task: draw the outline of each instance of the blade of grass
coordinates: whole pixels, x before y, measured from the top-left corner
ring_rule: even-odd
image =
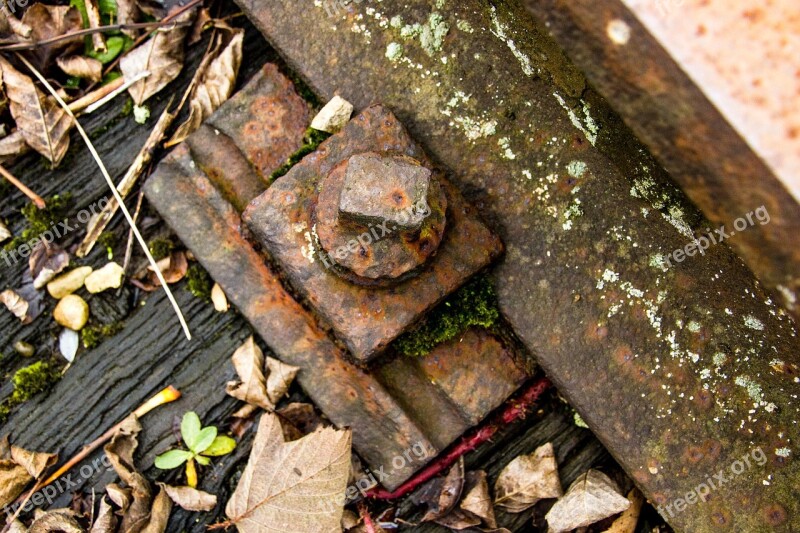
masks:
[[[112,179],[89,137],[68,106],[42,74],[21,55],[17,54],[19,59],[40,81],[56,100],[73,119],[76,127],[101,171],[106,181],[146,256],[163,287],[168,298],[173,307],[188,340],[192,340],[191,333],[181,310],[149,249],[117,189],[114,184]]]

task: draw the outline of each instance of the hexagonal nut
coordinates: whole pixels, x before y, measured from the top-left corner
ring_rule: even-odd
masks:
[[[403,155],[385,155],[369,152],[353,155],[349,160],[344,184],[339,201],[339,212],[342,217],[363,224],[389,224],[394,228],[401,231],[417,231],[431,212],[427,200],[431,179],[432,171],[414,159]]]

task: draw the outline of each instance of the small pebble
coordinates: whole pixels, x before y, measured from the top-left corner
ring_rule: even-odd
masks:
[[[15,351],[24,357],[30,357],[34,355],[35,349],[33,345],[24,341],[17,341],[13,346]]]
[[[332,98],[315,117],[311,124],[311,128],[330,133],[336,133],[346,125],[349,120],[354,108],[352,104],[337,95]]]
[[[86,279],[93,271],[92,267],[88,266],[83,266],[75,269],[53,280],[47,284],[47,290],[52,297],[59,300],[74,292],[83,286]]]
[[[71,363],[73,362],[79,346],[79,334],[75,331],[65,328],[59,336],[59,351],[66,360]]]
[[[83,328],[87,321],[89,316],[89,308],[87,303],[79,296],[71,294],[60,300],[54,311],[54,318],[59,325],[77,331]]]
[[[215,283],[211,291],[211,299],[213,303],[215,310],[219,312],[227,312],[229,308],[229,304],[227,300],[226,296],[223,291],[219,284]]]
[[[124,274],[123,268],[115,262],[110,262],[102,268],[91,273],[85,280],[86,289],[91,293],[98,293],[113,288],[120,288]]]

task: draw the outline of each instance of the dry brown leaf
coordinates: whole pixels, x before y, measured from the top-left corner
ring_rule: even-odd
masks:
[[[227,393],[232,396],[251,405],[257,406],[267,410],[274,410],[274,405],[268,398],[266,388],[266,378],[264,374],[264,355],[252,336],[232,354],[232,361],[240,380],[239,382],[228,382],[227,387]]]
[[[304,531],[327,532],[340,531],[345,492],[350,471],[351,431],[325,428],[292,442],[285,443],[278,416],[266,412],[261,418],[249,460],[238,485],[226,507],[226,514],[241,533],[261,533],[265,531]]]
[[[68,509],[57,509],[42,514],[35,519],[28,530],[28,533],[50,533],[58,531],[65,533],[84,533],[83,529],[75,519],[72,511]]]
[[[160,260],[156,263],[161,271],[165,281],[169,284],[173,284],[179,282],[185,277],[188,270],[188,262],[185,253],[182,251],[171,252],[170,256]],[[155,272],[150,265],[148,266],[146,276],[143,283],[154,290],[161,286],[161,284]]]
[[[117,22],[120,24],[132,24],[138,22],[140,13],[136,0],[116,0],[117,6]],[[137,30],[123,29],[122,32],[131,37],[135,37],[137,34]]]
[[[159,483],[173,502],[185,510],[197,512],[205,511],[209,511],[215,508],[217,504],[217,496],[188,486],[172,486]]]
[[[289,424],[295,428],[300,436],[306,435],[325,425],[323,420],[316,410],[313,405],[307,403],[293,402],[276,411],[287,422],[284,426]]]
[[[421,493],[419,502],[428,504],[428,509],[422,519],[423,522],[431,521],[435,521],[445,516],[452,511],[460,499],[463,492],[465,477],[463,455],[450,469],[447,475],[443,478],[437,478],[431,481],[425,489]]]
[[[82,29],[82,18],[77,9],[67,6],[52,6],[37,1],[27,9],[22,17],[22,23],[33,29],[29,37],[34,41],[42,41],[62,36]],[[83,43],[83,37],[78,36],[62,40],[52,45],[39,47],[24,54],[37,69],[43,72],[48,70],[56,57],[67,54],[71,51],[79,49]]]
[[[76,55],[66,57],[59,57],[56,61],[59,67],[62,71],[70,76],[86,79],[96,82],[102,81],[103,71],[103,66],[101,62],[95,59]]]
[[[27,485],[35,479],[39,478],[46,468],[53,465],[57,459],[57,455],[37,452],[31,452],[9,444],[8,436],[0,440],[0,507],[10,504],[21,494]]]
[[[451,512],[435,521],[438,524],[453,530],[459,531],[478,526],[482,523],[481,519],[473,514],[465,511],[460,508],[454,508]]]
[[[163,487],[161,487],[153,502],[152,507],[146,521],[146,524],[140,530],[138,526],[129,533],[141,532],[139,533],[165,533],[172,508],[172,501]]]
[[[122,481],[127,485],[127,489],[122,489],[107,491],[114,502],[119,498],[121,503],[127,504],[127,509],[123,506],[122,520],[120,526],[120,532],[125,533],[135,531],[143,531],[150,524],[161,519],[160,515],[156,514],[156,506],[153,502],[152,490],[150,484],[145,477],[135,470],[133,455],[138,446],[138,434],[142,429],[135,415],[130,415],[109,443],[103,448],[112,466]],[[163,507],[163,501],[155,500]],[[164,494],[168,505],[170,499]]]
[[[213,20],[207,7],[202,7],[198,13],[194,23],[188,40],[188,44],[191,45],[195,44],[202,39],[202,34],[206,28]]]
[[[642,494],[635,486],[627,495],[628,500],[631,502],[631,506],[620,515],[604,533],[635,533],[639,518],[644,502],[644,498]]]
[[[191,28],[187,26],[178,25],[162,28],[156,31],[154,36],[137,48],[133,50],[123,57],[120,62],[120,67],[127,82],[144,72],[150,72],[149,76],[134,83],[128,90],[136,105],[141,105],[149,98],[158,92],[177,77],[182,69],[185,57],[184,42],[187,35]],[[179,24],[193,21],[196,10],[190,10],[176,17],[175,23]]]
[[[180,125],[167,146],[171,146],[180,143],[193,132],[227,100],[233,92],[241,63],[244,32],[242,29],[231,29],[218,35],[216,46],[210,54],[211,61],[204,61],[200,68],[204,68],[192,93],[190,101],[190,114],[186,121]]]
[[[488,527],[493,528],[497,528],[492,499],[489,490],[486,472],[482,471],[467,472],[464,490],[465,495],[459,505],[460,509],[478,517],[483,520]]]
[[[592,469],[579,477],[569,488],[566,494],[556,502],[545,517],[552,533],[562,533],[593,524],[599,521],[624,511],[630,507],[631,503],[628,499],[621,495],[617,486],[607,475]]]
[[[26,153],[30,148],[26,141],[22,132],[18,128],[0,140],[0,159],[4,162],[19,155]]]
[[[19,72],[6,59],[0,59],[0,64],[10,103],[11,113],[27,144],[50,160],[54,165],[58,165],[65,155],[69,146],[69,132],[73,124],[71,117],[66,113],[52,97],[45,97],[34,84],[31,78]],[[37,3],[31,9],[42,5]]]
[[[92,526],[91,525],[90,533],[116,533],[117,520],[116,516],[111,505],[104,499],[101,499],[100,508]]]
[[[502,470],[495,485],[496,504],[509,512],[516,513],[522,512],[536,504],[539,500],[560,497],[563,493],[558,474],[558,467],[552,444],[548,443],[535,450],[532,454],[517,457]]]
[[[41,240],[33,250],[29,258],[29,268],[35,289],[41,289],[67,267],[70,261],[70,255],[64,250],[58,246],[54,245],[45,245]]]
[[[286,395],[300,368],[286,364],[272,357],[267,357],[267,368],[269,373],[267,378],[266,387],[267,396],[272,404],[277,405],[281,398]]]
[[[274,409],[276,404],[287,392],[299,369],[270,357],[266,358],[268,377],[264,374],[265,360],[264,355],[252,336],[232,355],[232,361],[241,381],[227,383],[227,393],[232,396],[253,406],[270,411]],[[252,409],[244,409],[235,415],[241,417],[252,415]]]
[[[25,324],[30,323],[31,319],[28,315],[29,307],[29,303],[13,290],[8,289],[0,293],[0,300],[7,308],[10,311]]]

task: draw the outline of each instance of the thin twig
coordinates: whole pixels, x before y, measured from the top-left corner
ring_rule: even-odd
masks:
[[[20,43],[0,46],[0,51],[7,51],[5,52],[31,50],[57,43],[61,41],[108,31],[132,30],[139,29],[157,28],[171,24],[171,20],[165,19],[161,21],[141,23],[107,25],[94,28],[89,28],[76,31],[57,36],[49,39],[28,43]],[[176,26],[183,25],[190,25],[189,24],[176,24]]]
[[[138,241],[153,269],[162,285],[169,300],[173,307],[185,334],[188,340],[192,340],[191,333],[179,306],[167,284],[161,271],[151,253],[144,239],[141,235],[121,197],[108,171],[85,130],[77,120],[71,110],[58,93],[40,72],[22,56],[17,54],[19,58],[46,88],[56,100],[72,118],[79,133],[83,139],[101,171],[120,208],[135,234]]]
[[[547,378],[542,377],[534,381],[518,396],[510,401],[503,410],[486,425],[477,429],[431,463],[392,492],[382,489],[373,489],[367,492],[366,497],[375,499],[391,500],[400,498],[408,494],[421,485],[448,469],[462,456],[488,441],[501,429],[516,420],[522,418],[541,396],[551,385]]]
[[[128,89],[132,85],[140,80],[149,76],[151,72],[147,71],[142,71],[136,75],[131,79],[127,80],[123,77],[117,78],[120,83],[116,84],[116,87],[94,103],[92,103],[85,108],[85,113],[89,114],[93,112],[106,104]]]
[[[18,499],[19,503],[14,515],[8,519],[2,533],[6,532],[10,526],[18,517],[33,495],[54,482],[100,447],[110,440],[122,426],[128,416],[84,448],[55,472],[44,480],[38,480],[34,486],[25,496]],[[133,413],[137,418],[141,418],[154,409],[162,405],[173,402],[181,397],[181,393],[171,385],[148,400],[136,409]]]
[[[124,77],[120,77],[95,90],[97,91],[90,92],[78,99],[70,102],[70,108],[73,112],[78,113],[81,111],[86,110],[93,105],[100,101],[102,101],[110,94],[114,94],[124,83]]]
[[[132,230],[129,230],[128,238],[126,248],[123,265],[123,271],[127,271],[131,259],[134,240],[134,236]],[[140,191],[138,196],[137,205],[134,214],[134,222],[136,222],[140,213],[144,195],[144,191]]]
[[[45,201],[37,194],[20,181],[1,165],[0,166],[0,175],[10,182],[16,187],[34,203],[38,209],[44,209],[46,205]]]

